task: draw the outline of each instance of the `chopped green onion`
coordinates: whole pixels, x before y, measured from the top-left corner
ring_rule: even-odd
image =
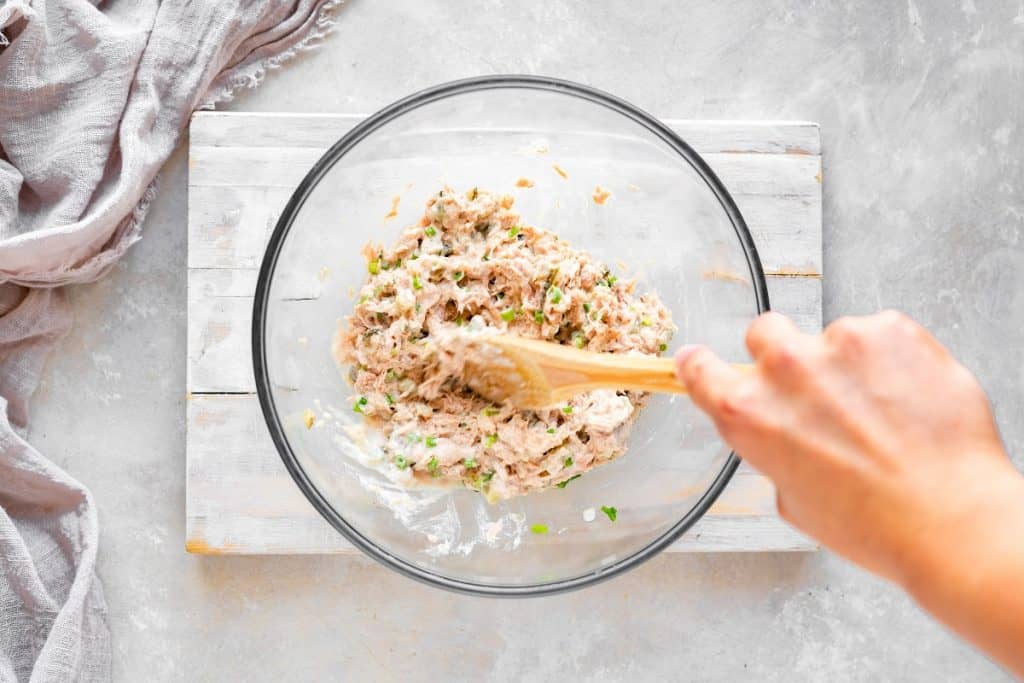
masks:
[[[409,464],[407,459],[401,454],[397,454],[394,458],[394,464],[399,470],[403,470],[407,468]]]
[[[662,343],[660,344],[659,345],[659,352],[663,352],[667,350],[668,346],[666,343]]]
[[[470,469],[477,468],[478,464],[474,458],[470,457],[463,460],[463,464],[465,468]]]
[[[616,283],[618,278],[615,276],[610,274],[606,277],[606,281],[609,287],[613,286]]]
[[[495,473],[494,471],[489,471],[481,476],[481,481],[484,482],[489,482],[493,477]]]
[[[577,348],[583,348],[585,341],[584,336],[580,333],[576,332],[578,333],[574,333],[572,337],[574,346]]]
[[[501,411],[495,407],[487,407],[482,411],[484,416],[492,416],[496,415]]]
[[[361,396],[353,405],[353,411],[357,413],[363,413],[363,406],[366,406],[368,404],[368,400],[365,396]]]
[[[556,429],[554,428],[549,428],[546,430],[548,434],[552,434],[552,435],[556,433]]]
[[[562,412],[566,414],[572,414],[573,410],[573,408],[571,405],[567,405],[562,408]]]
[[[501,312],[500,317],[505,321],[509,322],[513,320],[516,316],[517,312],[515,308],[510,308]]]
[[[519,226],[514,226],[508,230],[508,238],[515,238],[520,233],[521,229]]]
[[[400,378],[398,374],[393,368],[389,368],[386,373],[385,378],[388,381],[396,381]]]
[[[390,393],[386,393],[385,395],[385,399],[388,405],[394,405],[395,401],[391,394]]]
[[[551,286],[548,291],[549,298],[551,299],[552,303],[557,304],[562,300],[563,294],[561,290],[556,286]]]
[[[617,510],[615,507],[607,506],[602,506],[601,511],[608,516],[608,517],[612,522],[616,521],[617,515]]]
[[[584,302],[582,307],[585,313],[589,313],[591,310],[591,306],[589,302]]]
[[[543,324],[545,321],[544,313],[540,310],[534,311],[534,319],[537,324]]]
[[[571,467],[574,463],[574,461],[572,457],[566,457],[564,460],[563,464],[565,468],[567,468]]]
[[[425,445],[429,448],[433,448],[437,446],[437,441],[436,437],[432,436],[427,436],[425,440]]]
[[[576,474],[557,484],[556,483],[556,487],[563,489],[572,481],[582,476],[581,474]]]
[[[368,299],[369,301],[369,296],[366,295],[362,295],[359,300],[358,303],[359,304],[365,303]]]
[[[438,469],[439,464],[436,456],[432,456],[430,460],[428,461],[427,468],[431,475],[435,477],[439,476]]]
[[[457,326],[464,326],[467,324],[464,318],[461,315],[456,318],[455,322]]]
[[[647,327],[651,326],[652,322],[651,321],[647,316],[643,316],[640,320],[640,325],[646,327]]]
[[[381,261],[378,257],[378,259],[374,259],[368,262],[368,266],[367,266],[369,274],[379,274],[381,267]]]
[[[530,527],[531,532],[535,534],[542,535],[547,534],[549,529],[547,525],[543,524],[535,524]]]
[[[489,448],[493,446],[497,442],[499,438],[497,433],[493,433],[486,436],[484,440],[485,446]]]
[[[461,271],[454,271],[452,274],[452,278],[455,282],[459,282],[464,277],[464,273]]]
[[[422,290],[422,283],[420,278],[418,274],[414,274],[412,277],[412,286],[414,290]]]
[[[436,229],[432,226],[427,226],[425,230],[424,231],[425,235],[429,237],[434,237],[436,234]]]
[[[484,261],[488,261],[490,260],[489,255],[485,253],[483,255],[481,260]]]

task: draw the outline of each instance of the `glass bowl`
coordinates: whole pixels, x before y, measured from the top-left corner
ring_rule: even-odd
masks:
[[[338,321],[353,310],[353,294],[366,279],[366,263],[359,250],[368,241],[388,244],[422,215],[425,200],[446,183],[461,191],[474,187],[513,194],[524,222],[549,229],[639,283],[638,291],[654,290],[669,309],[679,330],[667,354],[684,341],[706,343],[728,358],[746,357],[742,341],[748,322],[769,307],[764,277],[749,231],[728,192],[700,156],[665,125],[630,104],[589,87],[549,78],[506,76],[463,80],[434,87],[392,104],[355,126],[313,165],[288,202],[270,238],[259,275],[253,317],[253,349],[256,386],[270,434],[289,472],[311,503],[335,529],[366,554],[411,577],[449,589],[485,595],[539,595],[585,586],[632,568],[669,546],[705,513],[727,483],[740,461],[721,441],[710,422],[685,397],[653,396],[633,427],[626,454],[567,485],[492,505],[470,489],[401,488],[385,475],[380,451],[346,400],[352,392],[329,352]],[[591,199],[597,185],[613,192],[604,206]],[[531,188],[514,187],[520,176],[534,180]],[[617,508],[616,521],[601,512],[603,506]],[[317,417],[312,429],[304,422],[309,410]],[[385,219],[398,196],[397,217]],[[548,533],[530,532],[539,523]]]

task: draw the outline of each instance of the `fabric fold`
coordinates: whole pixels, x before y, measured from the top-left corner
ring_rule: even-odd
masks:
[[[159,169],[174,150],[193,110],[231,98],[238,89],[257,86],[267,71],[316,43],[332,26],[332,11],[342,0],[175,0],[113,0],[95,5],[87,0],[8,0],[0,5],[0,681],[102,681],[110,678],[110,640],[101,585],[95,573],[99,535],[95,502],[84,487],[25,441],[29,403],[50,351],[71,328],[73,314],[62,286],[93,281],[103,276],[141,235],[146,209],[156,193]]]

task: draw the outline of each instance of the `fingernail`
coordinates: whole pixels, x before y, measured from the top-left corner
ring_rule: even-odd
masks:
[[[699,345],[685,345],[676,350],[675,359],[677,367],[681,368],[688,358],[699,349],[702,347]]]

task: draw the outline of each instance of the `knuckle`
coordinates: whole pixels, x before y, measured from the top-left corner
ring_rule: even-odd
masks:
[[[721,419],[715,419],[714,421],[715,429],[724,441],[731,446],[733,444],[738,433],[734,423],[733,422]]]
[[[787,436],[787,428],[777,417],[775,413],[770,413],[763,410],[755,412],[751,417],[751,421],[758,432],[764,439],[774,440],[785,439]]]
[[[957,363],[954,368],[951,374],[950,385],[954,387],[966,397],[983,400],[987,402],[988,399],[984,389],[974,374],[966,367]]]
[[[825,338],[835,347],[844,352],[853,353],[860,351],[866,345],[866,337],[864,328],[854,317],[842,317],[829,324],[825,331]]]
[[[745,342],[748,348],[756,344],[762,335],[764,325],[763,316],[756,319],[749,325],[745,334]]]
[[[886,309],[878,314],[878,319],[883,326],[888,331],[906,335],[910,335],[916,333],[916,324],[906,315],[898,311],[891,309]]]
[[[681,373],[687,386],[693,387],[699,383],[703,373],[703,362],[700,351],[696,351],[681,364]]]
[[[878,319],[887,325],[894,326],[902,325],[905,321],[910,320],[904,314],[894,309],[886,309],[878,313]]]
[[[828,325],[826,329],[826,336],[835,340],[841,340],[856,337],[860,335],[860,329],[853,317],[848,316],[844,316],[837,319]]]
[[[735,417],[738,411],[738,403],[732,395],[727,393],[723,393],[712,396],[711,405],[714,414],[721,420],[730,421]]]
[[[749,415],[757,400],[757,396],[753,387],[748,383],[743,383],[732,390],[716,397],[714,401],[717,413],[721,420],[728,424],[734,424],[741,419]]]
[[[682,368],[684,377],[688,385],[700,385],[706,375],[709,362],[713,357],[713,353],[707,349],[698,349],[687,359]]]
[[[747,345],[750,346],[767,337],[770,331],[783,315],[773,311],[769,311],[758,316],[748,327],[745,338]]]
[[[797,349],[791,343],[779,343],[765,350],[761,358],[761,362],[765,369],[774,374],[785,373],[796,371],[802,366],[801,357]]]

